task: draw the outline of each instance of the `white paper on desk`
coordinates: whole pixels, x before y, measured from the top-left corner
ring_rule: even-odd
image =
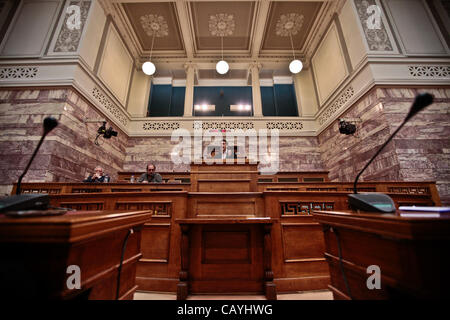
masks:
[[[421,218],[436,218],[440,217],[440,214],[438,213],[426,213],[420,212],[415,213],[411,212],[400,212],[400,216],[403,217]]]
[[[430,212],[450,212],[450,207],[436,207],[418,206],[401,206],[400,205],[399,210],[404,211],[411,211]]]

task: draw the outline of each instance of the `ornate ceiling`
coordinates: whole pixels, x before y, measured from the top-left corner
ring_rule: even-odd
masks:
[[[196,63],[197,69],[196,76],[205,79],[248,79],[248,64],[256,61],[262,64],[261,77],[269,77],[276,75],[289,75],[288,66],[293,54],[293,45],[296,57],[302,59],[306,67],[325,29],[342,4],[341,0],[278,1],[270,0],[247,1],[231,0],[227,1],[183,0],[168,1],[128,0],[100,0],[101,5],[111,17],[136,60],[136,66],[145,61],[151,54],[158,71],[155,76],[171,76],[182,79],[186,62]],[[223,77],[214,72],[216,62],[223,56],[230,64],[232,72]]]

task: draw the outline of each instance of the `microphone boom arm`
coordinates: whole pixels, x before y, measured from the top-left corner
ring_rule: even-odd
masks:
[[[378,150],[374,155],[367,163],[364,167],[359,173],[356,177],[354,183],[354,189],[353,187],[354,194],[357,194],[357,184],[358,180],[361,175],[367,168],[378,155],[392,139],[397,133],[404,125],[407,121],[407,119],[406,118],[403,122],[389,138]]]
[[[46,135],[45,133],[41,138],[37,146],[34,151],[34,152],[29,161],[24,171],[21,175],[18,180],[16,191],[16,195],[19,195],[21,191],[21,182],[23,178],[26,174],[32,162],[40,148],[41,145]]]

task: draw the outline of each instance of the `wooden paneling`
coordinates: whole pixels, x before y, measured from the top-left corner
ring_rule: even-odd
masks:
[[[215,229],[202,229],[202,245],[201,264],[252,264],[250,230],[240,230],[242,231],[231,230],[225,231],[222,227]]]
[[[377,214],[357,214],[350,212],[314,212],[314,218],[323,225],[326,245],[325,254],[330,268],[331,282],[330,288],[333,292],[335,299],[384,299],[407,298],[435,298],[444,299],[449,297],[448,287],[450,283],[446,275],[450,266],[446,254],[450,245],[450,216],[446,215],[439,217],[406,218],[396,214],[383,215]],[[372,273],[368,274],[367,267],[375,265],[380,268],[381,285],[380,289],[368,289],[367,280]],[[344,275],[349,286],[349,291],[345,283]],[[342,257],[342,268],[340,261]]]
[[[191,188],[190,184],[153,183],[147,184],[137,183],[133,184],[129,183],[66,183],[51,182],[53,183],[22,183],[21,186],[22,193],[41,193],[56,194],[79,193],[89,193],[112,192],[141,192],[164,191],[189,191]],[[11,194],[15,194],[17,185],[14,184]]]
[[[26,219],[17,219],[0,215],[0,248],[2,252],[2,262],[0,269],[2,276],[2,288],[0,297],[10,299],[115,299],[116,295],[118,270],[123,244],[129,229],[133,228],[133,233],[129,235],[125,250],[120,283],[119,299],[131,299],[136,288],[135,283],[136,265],[141,255],[141,227],[151,216],[146,212],[96,211],[98,212],[70,212],[60,216],[30,217]],[[79,266],[81,273],[81,289],[69,289],[66,284],[68,277],[67,268],[72,265]]]
[[[315,223],[281,223],[283,246],[284,262],[289,263],[289,262],[318,261],[323,260],[324,246],[322,231],[320,226]]]
[[[260,192],[269,191],[310,192],[315,195],[319,192],[324,194],[305,200],[318,200],[317,205],[321,205],[327,200],[335,199],[339,202],[332,207],[338,209],[347,209],[346,205],[341,202],[346,200],[347,193],[353,193],[353,183],[347,182],[338,182],[306,183],[302,182],[294,183],[281,183],[277,182],[271,183],[261,182],[253,187],[254,179],[244,179],[218,179],[201,182],[195,180],[193,184],[141,184],[119,183],[99,183],[95,184],[85,183],[22,183],[22,193],[43,193],[54,194],[81,193],[101,193],[115,192],[120,193],[127,192],[132,193],[143,192],[174,191],[197,191],[199,187],[206,192],[244,192],[256,189]],[[359,182],[358,187],[358,192],[379,192],[389,194],[398,205],[442,205],[434,182],[397,182],[388,181],[384,182]],[[311,209],[317,210],[330,209],[330,208],[312,206]],[[15,194],[16,186],[15,184],[11,194]]]
[[[252,191],[250,187],[250,179],[241,179],[229,180],[221,179],[223,180],[215,179],[208,179],[210,180],[203,179],[199,179],[197,183],[198,183],[198,191],[201,192],[248,192]]]
[[[272,283],[273,275],[271,267],[272,243],[270,235],[271,225],[274,221],[270,219],[261,218],[257,219],[240,218],[228,219],[219,218],[209,219],[194,218],[177,220],[183,231],[183,235],[181,247],[182,265],[177,295],[177,299],[185,299],[188,293],[265,293],[268,299],[276,299],[275,285]]]
[[[188,208],[187,217],[218,216],[264,216],[264,205],[262,195],[261,193],[222,193],[217,192],[215,193],[189,193],[188,202]]]
[[[188,292],[179,283],[182,264],[180,253],[181,247],[182,231],[176,219],[230,219],[234,221],[248,217],[254,218],[265,217],[278,219],[272,223],[270,245],[272,254],[271,267],[273,280],[265,281],[276,286],[278,292],[287,292],[326,289],[330,283],[330,270],[324,255],[325,241],[321,226],[310,213],[315,210],[348,210],[347,198],[353,187],[352,183],[323,182],[319,183],[277,183],[258,183],[258,187],[291,188],[299,189],[294,191],[226,192],[149,191],[153,188],[177,186],[173,184],[142,184],[116,183],[91,184],[49,183],[43,184],[35,183],[23,184],[25,190],[59,190],[50,195],[51,204],[57,206],[69,205],[75,207],[94,210],[98,208],[130,210],[147,209],[153,214],[142,230],[142,257],[137,264],[136,283],[140,290],[168,292]],[[198,226],[193,229],[191,253],[196,260],[184,268],[188,273],[193,267],[191,292],[203,293],[215,288],[220,292],[266,292],[270,286],[263,287],[254,264],[262,268],[263,261],[261,257],[263,229],[250,225],[226,227]],[[433,182],[360,182],[358,190],[383,192],[389,194],[397,205],[406,204],[426,205],[441,204]],[[385,247],[386,256],[393,261],[403,253],[396,253],[399,249]],[[351,243],[351,250],[360,251],[371,242],[361,238],[360,243]],[[192,185],[179,185],[197,190],[202,180],[195,178]],[[239,179],[227,181],[230,186],[235,186],[243,181]],[[235,170],[225,170],[229,176],[237,172],[238,165],[231,165]],[[336,254],[336,248],[332,248],[328,261]],[[209,175],[212,171],[201,171],[198,175],[204,174]],[[74,188],[85,191],[73,193]],[[222,283],[216,288],[217,282],[221,279]],[[246,181],[248,187],[254,181]],[[342,238],[350,242],[343,233]],[[123,192],[111,192],[119,189]],[[91,192],[96,189],[100,192]]]
[[[198,200],[196,203],[196,216],[215,215],[243,216],[253,215],[254,217],[256,210],[256,203],[251,201],[242,202],[244,201],[223,203],[218,201],[206,201]]]
[[[141,244],[142,244],[142,253],[143,255],[141,261],[150,263],[151,262],[161,262],[168,263],[170,248],[170,237],[171,225],[167,223],[168,224],[163,224],[147,223],[143,228]]]

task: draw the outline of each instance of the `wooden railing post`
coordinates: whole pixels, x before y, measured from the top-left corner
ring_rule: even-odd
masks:
[[[188,293],[189,287],[188,289],[189,267],[189,225],[180,224],[181,232],[181,269],[179,273],[179,281],[177,285],[177,300],[186,300]]]

